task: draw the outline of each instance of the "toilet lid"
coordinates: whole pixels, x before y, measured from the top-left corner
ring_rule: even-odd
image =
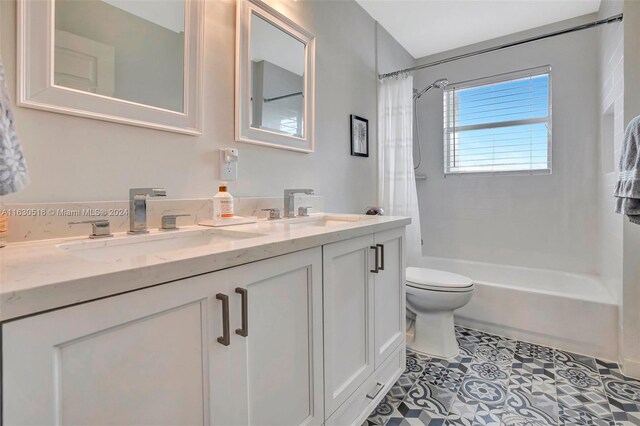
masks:
[[[438,270],[424,268],[408,267],[406,270],[406,277],[407,285],[412,287],[431,290],[448,291],[469,291],[473,285],[473,281],[469,278],[465,276],[449,272]]]

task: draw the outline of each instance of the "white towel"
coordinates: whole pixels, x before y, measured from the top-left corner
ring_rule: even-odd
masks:
[[[614,196],[618,197],[616,209],[616,213],[622,213],[628,216],[631,222],[640,224],[640,115],[630,121],[625,132],[625,138],[619,165],[620,172]]]
[[[29,180],[26,164],[22,149],[15,130],[12,107],[4,76],[4,68],[0,61],[0,196],[19,191],[28,184]]]

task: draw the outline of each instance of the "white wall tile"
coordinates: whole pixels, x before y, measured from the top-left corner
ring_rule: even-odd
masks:
[[[423,164],[417,173],[425,173],[429,178],[417,184],[425,255],[585,273],[597,273],[599,195],[598,160],[599,154],[597,118],[600,112],[598,74],[597,33],[585,31],[429,68],[415,74],[414,86],[420,90],[438,78],[445,77],[454,82],[498,74],[536,66],[551,65],[553,93],[553,174],[545,176],[479,176],[443,177],[442,92],[433,90],[422,97],[418,107]],[[613,88],[616,84],[611,77],[609,85]],[[430,58],[422,58],[418,62],[427,62]],[[568,56],[567,52],[581,52]]]

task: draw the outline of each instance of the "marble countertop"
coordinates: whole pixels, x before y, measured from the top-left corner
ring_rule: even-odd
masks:
[[[218,229],[259,234],[255,237],[150,254],[143,254],[105,260],[93,260],[82,258],[58,246],[90,240],[85,237],[64,238],[11,244],[0,250],[0,322],[142,288],[185,278],[355,237],[408,225],[411,219],[399,217],[369,216],[362,220],[346,221],[337,225],[327,226],[300,226],[303,222],[321,218],[328,214],[315,214],[308,218],[271,221],[264,220],[253,224],[230,226]],[[200,229],[215,229],[198,226],[188,226],[170,234],[175,235]],[[111,241],[140,238],[119,233]],[[363,218],[358,215],[330,215],[334,217]],[[149,235],[167,233],[153,229]]]

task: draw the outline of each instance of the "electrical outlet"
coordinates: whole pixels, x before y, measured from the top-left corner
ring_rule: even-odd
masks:
[[[221,166],[220,180],[227,181],[235,181],[237,178],[237,170],[236,163],[223,163]]]
[[[235,181],[237,178],[237,166],[238,154],[237,149],[233,148],[220,149],[220,159],[219,163],[220,171],[220,180],[227,181]]]

